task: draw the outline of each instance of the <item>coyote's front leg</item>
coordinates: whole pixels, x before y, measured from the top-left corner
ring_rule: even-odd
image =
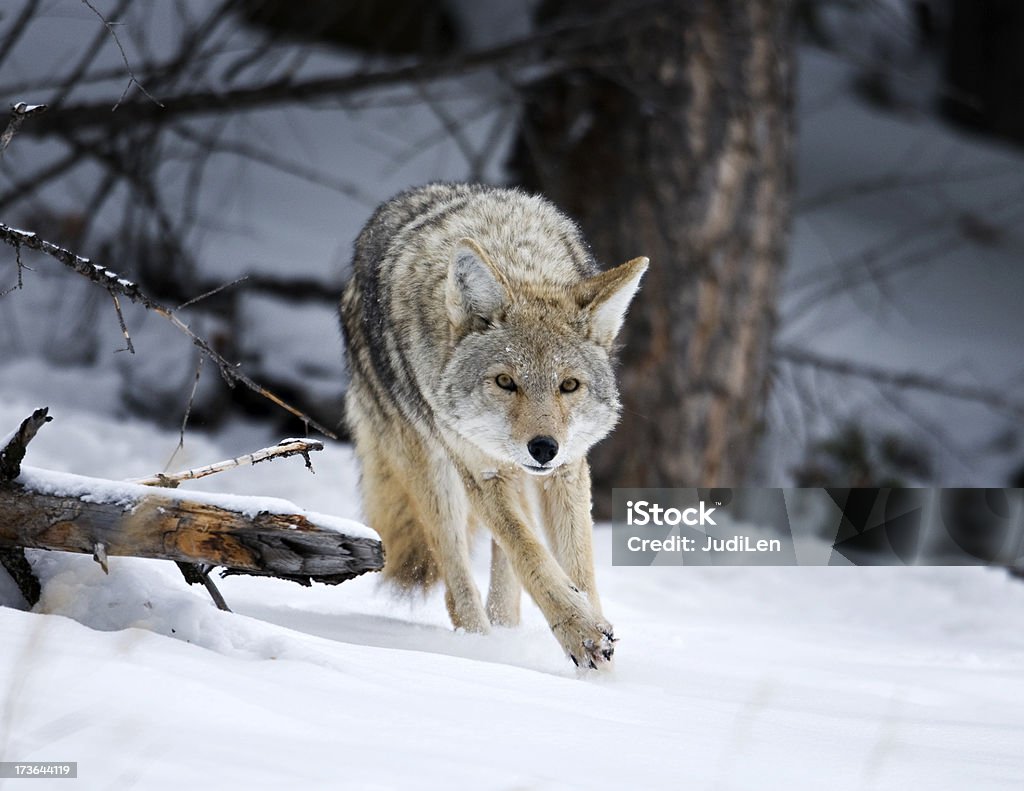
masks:
[[[578,588],[588,595],[595,611],[601,614],[601,606],[596,584],[592,541],[593,525],[591,510],[591,486],[589,466],[585,458],[565,465],[550,476],[536,481],[539,491],[543,524],[549,544],[562,568]]]
[[[518,487],[522,485],[520,472],[479,478],[466,473],[464,479],[472,507],[483,519],[507,557],[521,583],[540,608],[553,632],[572,661],[579,666],[594,668],[610,660],[614,651],[612,629],[602,618],[599,611],[559,565],[528,525],[519,505]]]

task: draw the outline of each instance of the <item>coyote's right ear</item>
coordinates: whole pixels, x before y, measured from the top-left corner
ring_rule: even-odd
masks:
[[[585,311],[589,321],[590,337],[598,343],[607,347],[611,346],[624,320],[626,311],[639,286],[640,281],[648,266],[650,260],[645,257],[638,257],[610,270],[606,270],[579,283],[577,287],[577,301]]]
[[[446,288],[446,304],[449,317],[453,324],[462,326],[465,322],[478,319],[487,324],[501,311],[508,301],[508,292],[503,280],[487,256],[473,239],[463,238],[458,243],[450,259]]]

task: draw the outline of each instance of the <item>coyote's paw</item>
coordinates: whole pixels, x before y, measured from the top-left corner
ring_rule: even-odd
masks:
[[[611,625],[583,612],[578,612],[551,627],[570,660],[578,667],[589,669],[597,669],[609,664],[613,656],[615,639]]]

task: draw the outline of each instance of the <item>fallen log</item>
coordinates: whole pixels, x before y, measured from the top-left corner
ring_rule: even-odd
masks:
[[[0,483],[0,546],[38,548],[111,556],[133,556],[225,567],[229,572],[280,577],[307,585],[314,581],[333,585],[383,567],[383,549],[375,532],[356,522],[304,511],[286,500],[190,492],[23,467],[17,479]]]

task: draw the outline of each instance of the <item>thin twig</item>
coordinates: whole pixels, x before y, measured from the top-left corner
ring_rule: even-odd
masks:
[[[219,610],[226,612],[232,612],[226,601],[214,582],[209,576],[214,567],[209,565],[201,567],[200,571],[201,581],[204,586]]]
[[[81,0],[101,21],[106,28],[119,50],[126,70],[129,75],[129,81],[122,94],[111,110],[115,112],[127,96],[132,84],[136,85],[143,94],[159,107],[165,106],[149,93],[136,77],[132,69],[123,46],[114,28],[114,23],[108,22],[89,0]]]
[[[205,357],[199,355],[193,383],[180,428],[179,442],[175,452],[184,448],[184,436],[187,425],[192,409],[194,400],[201,377],[202,368]]]
[[[380,200],[369,194],[355,183],[331,176],[322,169],[309,166],[297,161],[289,159],[270,149],[257,146],[242,140],[227,140],[215,135],[206,135],[183,124],[178,124],[171,127],[173,133],[190,142],[202,146],[205,150],[231,154],[250,160],[279,171],[338,192],[368,207],[376,207]]]
[[[131,480],[135,484],[176,488],[181,481],[194,480],[241,466],[252,465],[272,459],[300,455],[304,458],[307,469],[314,473],[309,456],[310,452],[323,450],[323,443],[316,440],[289,438],[275,445],[247,454],[227,460],[217,462],[198,468],[171,473],[157,473],[149,477]]]
[[[23,289],[23,269],[31,269],[24,264],[21,257],[21,249],[20,245],[15,245],[15,253],[17,273],[17,280],[16,284],[0,292],[0,298],[14,291]]]
[[[119,325],[126,342],[126,347],[116,351],[127,351],[132,354],[136,353],[123,315],[117,294],[111,293],[112,298]]]
[[[54,107],[63,107],[71,93],[80,87],[88,71],[108,42],[109,33],[106,27],[99,28],[88,44],[82,49],[79,57],[75,64],[66,71],[50,101]],[[117,5],[111,9],[108,15],[111,20],[117,21],[131,2],[131,0],[118,0]],[[109,79],[120,78],[124,73],[123,67],[119,67],[114,74],[110,75]]]
[[[211,346],[209,342],[192,331],[173,311],[144,294],[136,283],[121,277],[115,272],[41,238],[35,233],[12,228],[0,222],[0,240],[14,246],[20,245],[46,254],[113,294],[122,296],[162,316],[186,336],[209,358],[216,363],[223,378],[231,385],[240,383],[262,396],[301,420],[305,425],[332,439],[338,439],[335,434],[321,425],[312,418],[254,381],[240,370],[238,364],[230,363]]]
[[[947,211],[938,214],[911,228],[895,232],[879,243],[849,257],[817,268],[807,273],[802,282],[795,285],[790,296],[796,302],[787,304],[785,311],[787,315],[798,316],[809,315],[811,309],[823,301],[872,280],[878,285],[879,293],[885,294],[882,284],[885,279],[920,266],[931,264],[957,248],[972,241],[963,229],[963,218],[975,215],[983,216],[994,226],[1007,226],[1019,221],[1019,205],[1024,198],[1024,191],[1016,190],[977,207],[969,214],[955,215]],[[896,252],[906,250],[897,258]]]
[[[971,169],[956,171],[950,171],[947,167],[916,173],[894,172],[830,187],[797,201],[793,211],[797,214],[817,211],[847,200],[890,190],[947,184],[955,184],[1003,177],[1009,174],[1006,164],[998,163]]]
[[[249,279],[249,275],[244,275],[232,281],[224,283],[190,299],[178,306],[175,310],[179,311],[185,308],[193,305],[226,289]]]

